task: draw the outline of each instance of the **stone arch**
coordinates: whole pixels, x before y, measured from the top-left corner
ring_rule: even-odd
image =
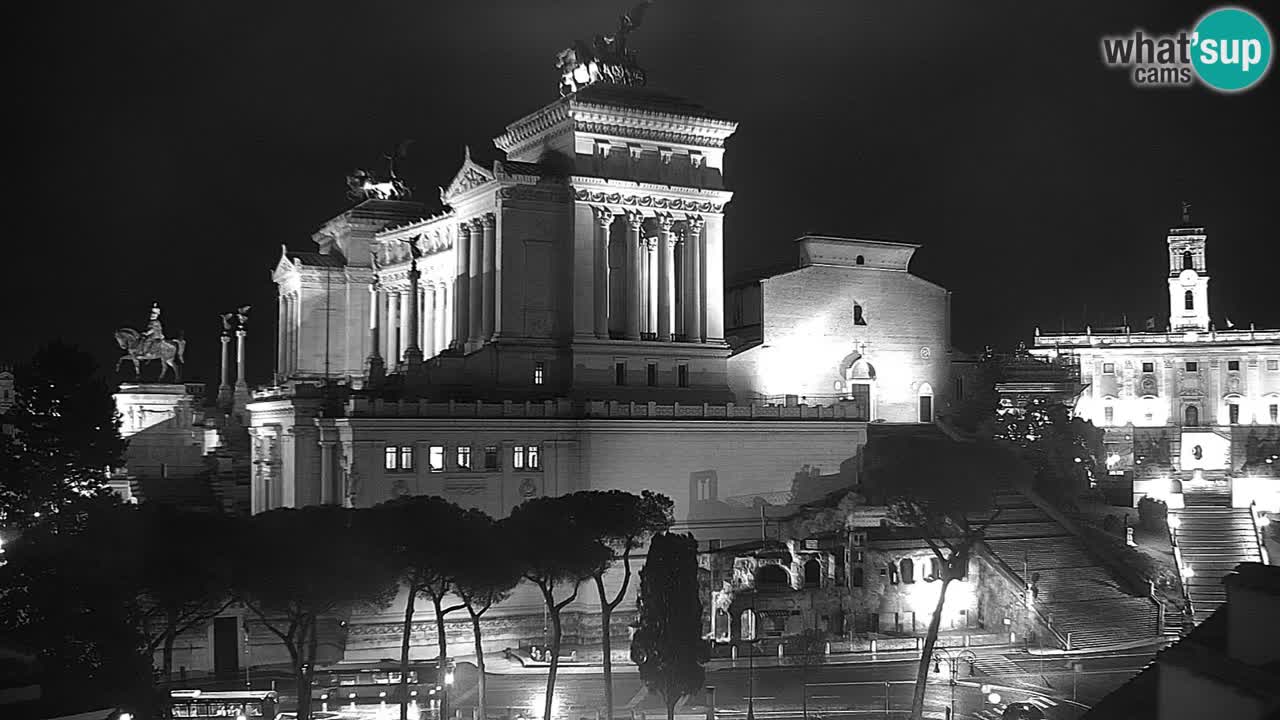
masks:
[[[803,565],[804,577],[804,586],[807,588],[820,587],[822,574],[821,569],[821,564],[817,558],[811,558]]]
[[[1241,415],[1241,408],[1244,403],[1244,399],[1239,393],[1233,392],[1225,395],[1223,399],[1225,415],[1229,424],[1239,424],[1242,422]],[[1234,411],[1235,417],[1231,417]]]
[[[740,639],[745,640],[755,640],[757,636],[756,615],[754,611],[748,608],[741,611],[740,615],[739,634]]]
[[[791,585],[789,572],[780,565],[772,564],[758,566],[755,575],[755,582],[757,590],[763,591],[789,589]]]
[[[865,264],[865,259],[863,255],[857,255],[855,259],[855,264],[860,266]]]
[[[1194,295],[1191,290],[1187,290],[1184,294],[1184,304],[1185,310],[1194,310]]]
[[[1192,252],[1188,251],[1184,251],[1182,255],[1183,266],[1183,270],[1194,269],[1194,257]]]
[[[1187,405],[1184,410],[1184,426],[1189,427],[1195,427],[1199,425],[1199,408],[1195,405]]]
[[[917,392],[918,416],[918,421],[922,423],[932,423],[934,418],[934,392],[930,383],[926,382],[922,382]]]

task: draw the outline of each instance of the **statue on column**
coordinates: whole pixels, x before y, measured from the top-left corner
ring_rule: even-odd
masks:
[[[118,361],[116,366],[117,372],[124,361],[131,361],[135,368],[135,377],[140,378],[140,366],[142,361],[161,360],[161,371],[158,380],[163,380],[167,370],[172,369],[175,383],[180,380],[179,370],[175,362],[182,363],[186,340],[179,338],[172,341],[166,339],[160,317],[161,311],[157,302],[152,307],[145,331],[139,331],[132,328],[121,328],[114,333],[118,346],[126,352]]]
[[[252,306],[246,305],[238,308],[236,314],[237,330],[243,331],[247,329],[247,315]]]

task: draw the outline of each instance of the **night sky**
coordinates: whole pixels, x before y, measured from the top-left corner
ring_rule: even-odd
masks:
[[[726,182],[736,194],[726,220],[726,268],[731,277],[794,260],[793,238],[817,232],[920,243],[912,271],[954,291],[954,336],[958,347],[1008,346],[1042,328],[1107,325],[1167,315],[1164,234],[1185,198],[1210,234],[1211,311],[1217,323],[1280,327],[1276,240],[1277,73],[1246,93],[1226,97],[1203,88],[1142,90],[1100,62],[1100,36],[1188,29],[1213,4],[1156,2],[1095,3],[657,0],[630,41],[654,87],[686,97],[741,123],[728,146]],[[219,313],[250,303],[250,383],[267,382],[274,362],[276,308],[270,275],[281,246],[311,251],[310,234],[346,206],[344,176],[356,166],[382,171],[381,156],[413,138],[401,171],[430,203],[460,165],[464,142],[495,155],[491,140],[509,123],[558,98],[555,53],[577,39],[613,30],[629,0],[410,2],[23,3],[11,23],[11,101],[20,126],[10,136],[20,164],[12,175],[2,303],[9,312],[0,360],[20,361],[58,335],[112,364],[119,353],[111,334],[119,326],[143,327],[152,300],[162,302],[166,332],[188,337],[188,378],[217,383]],[[1276,36],[1280,13],[1243,2],[1263,16]]]

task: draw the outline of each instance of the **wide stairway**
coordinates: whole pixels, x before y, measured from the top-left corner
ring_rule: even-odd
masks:
[[[1176,535],[1183,565],[1192,571],[1192,576],[1183,578],[1194,612],[1194,622],[1199,624],[1226,602],[1226,590],[1221,581],[1242,562],[1262,562],[1262,556],[1248,508],[1231,508],[1229,493],[1192,491],[1188,488],[1184,495],[1185,507],[1177,513],[1180,523]]]
[[[1072,649],[1093,648],[1158,637],[1158,606],[1149,598],[1132,596],[1124,590],[1103,564],[1093,559],[1081,541],[1020,493],[1009,491],[997,495],[996,502],[1002,513],[987,529],[985,545],[1023,581],[1033,583],[1036,608],[1065,639],[1069,633]]]

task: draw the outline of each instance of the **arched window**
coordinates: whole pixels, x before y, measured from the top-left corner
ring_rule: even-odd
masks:
[[[900,569],[902,581],[909,584],[915,582],[915,571],[913,561],[909,558],[904,558],[900,563]]]
[[[756,585],[758,590],[763,591],[774,591],[786,589],[790,587],[789,577],[787,571],[778,565],[764,565],[759,568],[756,573]]]
[[[1189,290],[1184,293],[1184,305],[1186,310],[1194,310],[1194,299],[1193,292]]]
[[[804,566],[804,583],[805,587],[820,587],[821,583],[821,566],[818,560],[815,558],[806,562]]]
[[[855,264],[860,266],[865,264],[865,259],[863,255],[858,255],[855,260]]]
[[[942,579],[942,565],[940,560],[935,556],[930,558],[930,563],[929,576],[925,580],[938,580]]]
[[[854,324],[860,326],[864,326],[867,324],[864,316],[863,307],[859,304],[854,304]]]
[[[1185,251],[1182,256],[1183,262],[1183,270],[1194,269],[1194,261],[1192,252],[1188,251]]]
[[[1184,411],[1184,426],[1191,427],[1198,426],[1199,415],[1198,408],[1193,405],[1188,405]]]
[[[921,384],[918,393],[918,422],[923,423],[932,423],[934,420],[933,403],[933,391],[931,385],[926,382]]]
[[[744,640],[756,640],[756,617],[754,612],[750,609],[746,609],[741,612],[740,619],[740,638]]]
[[[854,587],[864,587],[865,575],[863,567],[854,567],[852,575],[852,583]]]

